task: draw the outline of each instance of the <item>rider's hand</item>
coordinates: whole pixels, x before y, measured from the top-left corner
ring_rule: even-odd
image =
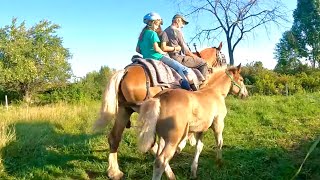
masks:
[[[177,52],[181,51],[181,46],[177,45],[179,46],[175,46],[175,52]]]

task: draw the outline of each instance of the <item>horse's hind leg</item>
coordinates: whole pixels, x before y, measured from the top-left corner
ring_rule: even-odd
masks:
[[[162,151],[159,156],[157,156],[154,164],[153,173],[153,180],[160,180],[162,175],[165,170],[168,171],[170,170],[167,168],[170,168],[171,173],[167,175],[169,180],[174,180],[176,179],[169,165],[169,162],[175,153],[177,145],[177,144],[166,143]]]
[[[156,157],[160,155],[160,154],[163,150],[165,145],[165,142],[163,138],[160,138],[159,142],[159,146],[156,142],[155,144],[152,148],[152,152],[153,151],[156,153],[154,154]],[[168,179],[174,179],[174,174],[169,164],[167,164],[165,168],[165,173]],[[156,150],[154,149],[157,148]]]
[[[200,133],[196,133],[195,136],[196,134],[195,140],[196,138],[196,149],[194,158],[191,168],[191,178],[195,179],[197,176],[198,160],[203,148],[202,137],[202,132]]]
[[[121,179],[124,173],[120,171],[118,163],[117,154],[118,147],[121,140],[122,134],[126,126],[133,111],[120,106],[116,118],[115,123],[109,136],[108,140],[110,149],[109,160],[109,164],[107,172],[108,172],[108,177],[111,179]]]

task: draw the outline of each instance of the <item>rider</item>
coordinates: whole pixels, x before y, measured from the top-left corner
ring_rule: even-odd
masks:
[[[182,15],[178,14],[177,14],[173,17],[172,22],[172,24],[162,32],[161,41],[161,49],[166,52],[168,52],[170,57],[174,59],[184,65],[191,68],[196,68],[201,72],[204,77],[205,78],[206,78],[208,71],[207,63],[204,59],[200,58],[192,53],[186,44],[184,38],[183,34],[181,29],[186,25],[189,23]]]
[[[181,83],[181,87],[188,90],[196,90],[191,77],[189,74],[190,69],[176,61],[165,55],[166,53],[162,51],[158,44],[160,40],[156,32],[156,31],[162,23],[162,19],[159,14],[153,12],[146,14],[143,19],[143,21],[146,25],[140,34],[136,49],[137,52],[143,55],[143,58],[148,59],[159,60],[161,61],[175,70],[183,78]],[[193,85],[190,87],[191,83]]]

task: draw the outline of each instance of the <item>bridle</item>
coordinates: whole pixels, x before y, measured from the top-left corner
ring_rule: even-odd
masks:
[[[226,59],[224,54],[222,53],[221,53],[220,49],[219,51],[217,47],[216,50],[217,63],[221,66],[224,64],[226,64]],[[221,55],[220,57],[219,52]]]
[[[224,54],[222,53],[221,53],[220,49],[219,49],[216,47],[210,47],[216,50],[216,61],[214,61],[209,67],[208,65],[208,69],[209,73],[212,73],[213,69],[218,66],[222,66],[226,64],[226,59]],[[200,53],[197,49],[195,42],[193,45],[195,49],[195,53],[198,57],[202,58],[201,54]],[[189,44],[188,47],[190,50]]]
[[[230,91],[234,85],[235,86],[239,88],[239,90],[237,94],[238,97],[242,91],[242,87],[237,83],[235,82],[233,76],[231,76],[231,74],[226,70],[225,72],[227,75],[231,80],[231,84]]]

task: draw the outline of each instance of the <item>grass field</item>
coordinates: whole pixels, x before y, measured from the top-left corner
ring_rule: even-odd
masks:
[[[320,92],[311,94],[302,94],[288,97],[282,96],[254,96],[244,100],[236,99],[232,97],[227,97],[228,114],[225,120],[223,155],[223,167],[218,167],[215,162],[215,146],[213,134],[210,130],[205,134],[204,141],[205,145],[199,160],[198,179],[290,179],[296,172],[312,144],[320,135]],[[92,134],[90,129],[98,114],[100,102],[89,102],[75,105],[65,104],[59,104],[37,107],[13,106],[7,111],[4,107],[0,107],[0,179],[107,179],[106,175],[108,151],[105,135],[109,131],[111,126],[107,127],[104,134]],[[152,167],[154,158],[149,154],[137,153],[136,142],[137,131],[133,128],[125,131],[119,151],[119,161],[121,170],[125,173],[125,179],[152,179]],[[172,159],[171,166],[178,179],[189,179],[190,173],[190,168],[195,148],[188,145],[183,152]],[[296,179],[320,179],[320,145],[318,145],[310,155]],[[133,123],[136,119],[136,114],[132,119]]]

